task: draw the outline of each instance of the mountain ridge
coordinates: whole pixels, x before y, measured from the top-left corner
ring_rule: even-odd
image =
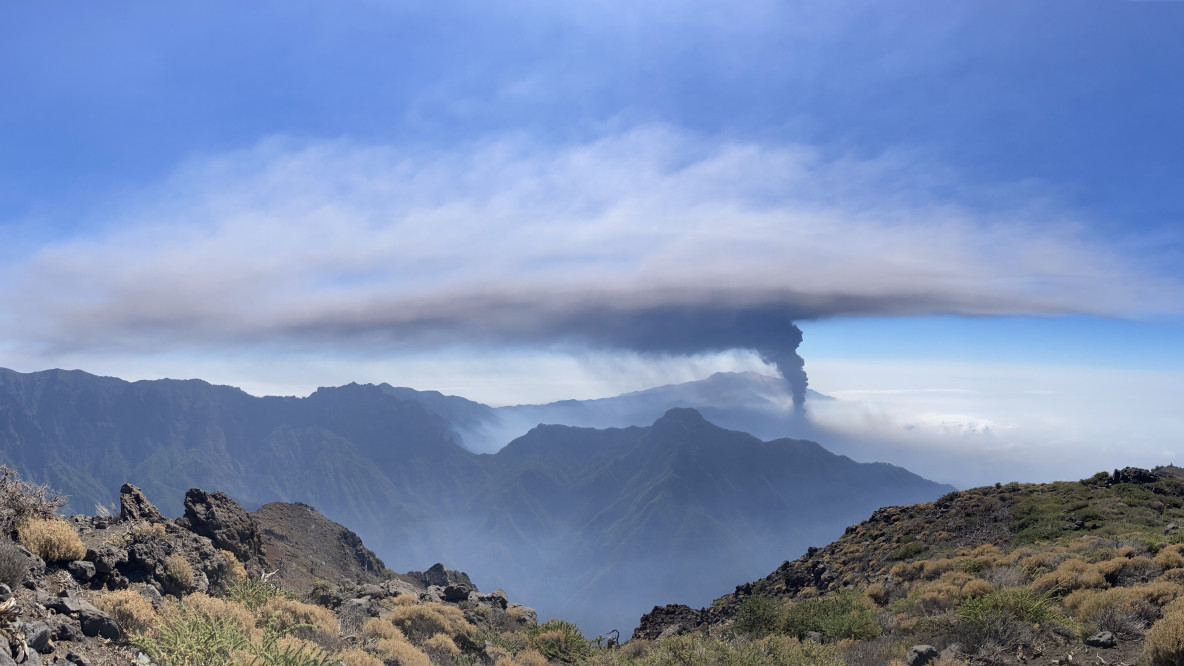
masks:
[[[573,617],[583,624],[625,624],[661,593],[702,600],[815,543],[824,543],[878,506],[932,498],[951,490],[895,467],[855,462],[815,444],[786,439],[764,442],[748,434],[719,428],[691,409],[669,410],[649,425],[609,429],[538,426],[494,454],[478,454],[461,447],[455,426],[404,392],[372,385],[324,387],[305,398],[251,396],[237,389],[195,381],[126,382],[79,373],[27,375],[0,370],[0,454],[30,477],[67,490],[80,506],[110,504],[112,487],[131,479],[169,515],[179,515],[183,493],[191,487],[219,487],[246,506],[298,501],[316,506],[333,520],[351,525],[390,562],[449,561],[521,596],[531,596],[544,612]],[[619,608],[609,615],[580,616],[584,608]],[[472,406],[437,394],[430,399],[465,409]]]

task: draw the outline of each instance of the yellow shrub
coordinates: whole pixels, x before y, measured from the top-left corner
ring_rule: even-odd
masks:
[[[413,606],[397,606],[393,608],[387,618],[392,624],[400,629],[405,635],[414,640],[420,640],[438,633],[444,633],[450,636],[457,636],[461,634],[472,634],[476,630],[464,617],[463,611],[453,606],[447,606],[434,601]]]
[[[452,654],[458,654],[460,651],[453,639],[447,635],[442,633],[437,633],[429,638],[423,643],[423,647],[427,648],[431,648]]]
[[[329,609],[281,597],[277,597],[270,600],[259,609],[259,626],[267,626],[269,622],[274,630],[281,631],[302,624],[311,625],[314,632],[325,639],[338,636],[339,624],[337,618]]]
[[[189,609],[213,617],[221,617],[232,618],[245,635],[251,635],[256,623],[255,615],[245,606],[237,602],[214,597],[199,592],[186,596],[180,604]]]
[[[1184,662],[1184,613],[1166,614],[1147,631],[1144,643],[1144,654],[1150,659],[1152,666],[1173,666]]]
[[[948,585],[952,585],[956,587],[961,587],[974,578],[973,576],[962,571],[947,571],[938,578],[938,582]]]
[[[910,581],[915,580],[920,577],[924,569],[924,562],[899,562],[892,566],[889,572],[894,578],[904,581]]]
[[[406,640],[384,639],[378,642],[378,649],[385,653],[388,657],[395,659],[403,666],[432,666],[431,662],[427,655]]]
[[[86,555],[86,549],[78,535],[70,524],[62,520],[54,519],[30,519],[19,527],[18,534],[21,544],[26,548],[48,562],[54,562],[78,560]]]
[[[988,558],[994,561],[998,559],[1002,554],[998,547],[992,544],[984,544],[977,547],[970,552],[970,556],[976,558]]]
[[[404,593],[396,596],[393,601],[397,606],[410,606],[418,603],[418,598],[416,595],[408,593]]]
[[[878,583],[874,583],[866,588],[865,595],[878,605],[884,605],[888,598],[888,593],[882,584]]]
[[[921,562],[922,567],[921,578],[926,579],[932,579],[937,577],[958,566],[963,558],[942,558],[944,559],[926,560]]]
[[[362,635],[365,638],[382,639],[394,639],[406,641],[405,635],[388,620],[379,618],[373,618],[366,622],[362,629]]]
[[[994,590],[994,586],[985,580],[981,579],[972,579],[963,585],[960,592],[963,598],[971,598],[981,596]]]
[[[1154,559],[1155,564],[1164,570],[1184,568],[1184,554],[1180,551],[1184,550],[1184,544],[1174,544],[1166,547],[1159,552]]]
[[[1035,590],[1042,593],[1057,588],[1063,592],[1084,588],[1103,588],[1108,586],[1105,576],[1099,569],[1099,565],[1092,565],[1078,559],[1071,559],[1063,562],[1053,571],[1043,575],[1036,579],[1032,585]]]
[[[142,633],[151,628],[156,617],[156,613],[151,603],[137,591],[130,589],[125,589],[99,595],[95,601],[96,606],[111,616],[125,633]]]
[[[384,666],[384,662],[380,659],[358,648],[350,648],[341,652],[336,656],[344,666]]]
[[[225,582],[230,582],[246,578],[248,574],[244,566],[231,551],[223,549],[219,549],[218,553],[222,556],[226,563],[221,569],[223,578]]]
[[[194,574],[193,569],[189,562],[182,556],[174,554],[166,557],[164,563],[165,574],[176,584],[185,589],[192,588],[194,583]]]
[[[1173,600],[1179,598],[1184,589],[1175,584],[1156,581],[1149,584],[1100,590],[1082,589],[1074,592],[1065,597],[1063,605],[1066,610],[1078,619],[1089,622],[1097,621],[1106,611],[1114,611],[1127,614],[1134,614],[1150,607],[1158,608],[1165,606],[1172,608]]]
[[[140,542],[148,540],[155,537],[162,537],[166,535],[166,529],[164,524],[156,523],[151,523],[147,521],[140,521],[132,525],[129,529],[129,534],[134,542]]]
[[[547,666],[549,662],[542,654],[532,649],[528,649],[523,651],[512,657],[503,657],[496,662],[496,666]]]
[[[1028,555],[1019,560],[1016,564],[1023,570],[1030,572],[1034,575],[1044,572],[1056,569],[1060,564],[1066,560],[1068,556],[1065,554],[1052,551],[1046,551]],[[1018,549],[1016,552],[1026,551],[1031,552],[1029,549]]]
[[[527,611],[527,607],[519,605],[510,605],[505,612],[506,616],[520,623],[524,622],[529,616]]]

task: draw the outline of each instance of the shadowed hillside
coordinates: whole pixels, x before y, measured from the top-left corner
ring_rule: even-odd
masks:
[[[540,425],[493,455],[477,455],[459,446],[456,431],[481,415],[481,406],[460,399],[377,386],[352,385],[321,389],[306,398],[256,398],[235,389],[194,380],[129,382],[63,370],[26,374],[0,370],[0,453],[29,477],[64,489],[78,512],[114,502],[114,491],[126,479],[138,485],[168,515],[180,515],[188,487],[219,487],[250,508],[274,502],[302,502],[319,508],[328,518],[349,524],[392,566],[403,568],[444,560],[516,595],[528,595],[544,614],[565,616],[596,632],[624,627],[659,598],[699,604],[814,544],[825,543],[879,506],[931,499],[951,490],[890,465],[857,463],[805,440],[768,441],[714,426],[693,409],[672,409],[650,426],[600,430]]]

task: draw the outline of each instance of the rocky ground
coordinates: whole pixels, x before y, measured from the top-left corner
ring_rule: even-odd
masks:
[[[331,643],[338,651],[364,647],[361,626],[391,609],[396,598],[400,604],[437,604],[457,609],[474,626],[493,630],[535,623],[534,610],[508,601],[504,592],[481,593],[467,576],[438,564],[425,571],[396,574],[385,569],[379,559],[351,532],[304,505],[269,505],[253,516],[223,494],[193,489],[186,495],[184,516],[175,520],[164,517],[134,485],[126,484],[121,490],[120,515],[67,518],[86,552],[79,557],[49,562],[0,535],[0,568],[11,573],[13,585],[0,584],[0,665],[67,664],[90,665],[150,663],[149,657],[138,649],[119,619],[102,609],[104,596],[120,590],[133,590],[156,609],[198,593],[218,594],[233,580],[247,577],[291,585],[291,593],[330,611],[342,630]],[[480,653],[470,663],[481,663]]]

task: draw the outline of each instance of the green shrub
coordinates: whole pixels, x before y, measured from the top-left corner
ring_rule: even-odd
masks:
[[[804,642],[784,636],[771,636],[754,641],[742,640],[726,641],[696,633],[670,637],[658,642],[647,656],[637,662],[646,666],[762,666],[773,664],[780,666],[843,666],[843,662],[837,657],[833,646]]]
[[[133,635],[132,642],[147,654],[154,663],[166,663],[172,666],[224,666],[232,662],[232,653],[245,648],[249,643],[234,618],[214,615],[188,609],[182,606],[167,620],[158,621],[152,633]]]
[[[1053,599],[1058,590],[1054,588],[1040,594],[1029,588],[998,590],[966,600],[956,611],[957,618],[969,622],[978,622],[1003,613],[1010,613],[1024,621],[1035,624],[1041,624],[1065,619],[1053,611]]]
[[[925,546],[923,542],[919,541],[913,541],[904,544],[892,553],[892,560],[901,560],[913,558],[925,550]]]
[[[806,600],[790,604],[785,612],[784,633],[802,639],[810,631],[820,632],[827,641],[849,638],[860,640],[874,638],[882,632],[877,620],[877,612],[873,602],[864,596],[852,590],[847,590],[832,596]]]
[[[244,577],[233,581],[226,585],[226,596],[233,601],[240,603],[253,612],[277,597],[294,598],[293,594],[267,581],[257,578]]]
[[[557,661],[569,664],[574,664],[590,657],[592,653],[592,647],[582,634],[578,626],[560,619],[554,619],[525,629],[528,643],[550,661]]]
[[[783,627],[785,619],[785,606],[780,600],[764,595],[753,595],[745,599],[739,606],[733,626],[736,632],[758,638],[780,632]]]

